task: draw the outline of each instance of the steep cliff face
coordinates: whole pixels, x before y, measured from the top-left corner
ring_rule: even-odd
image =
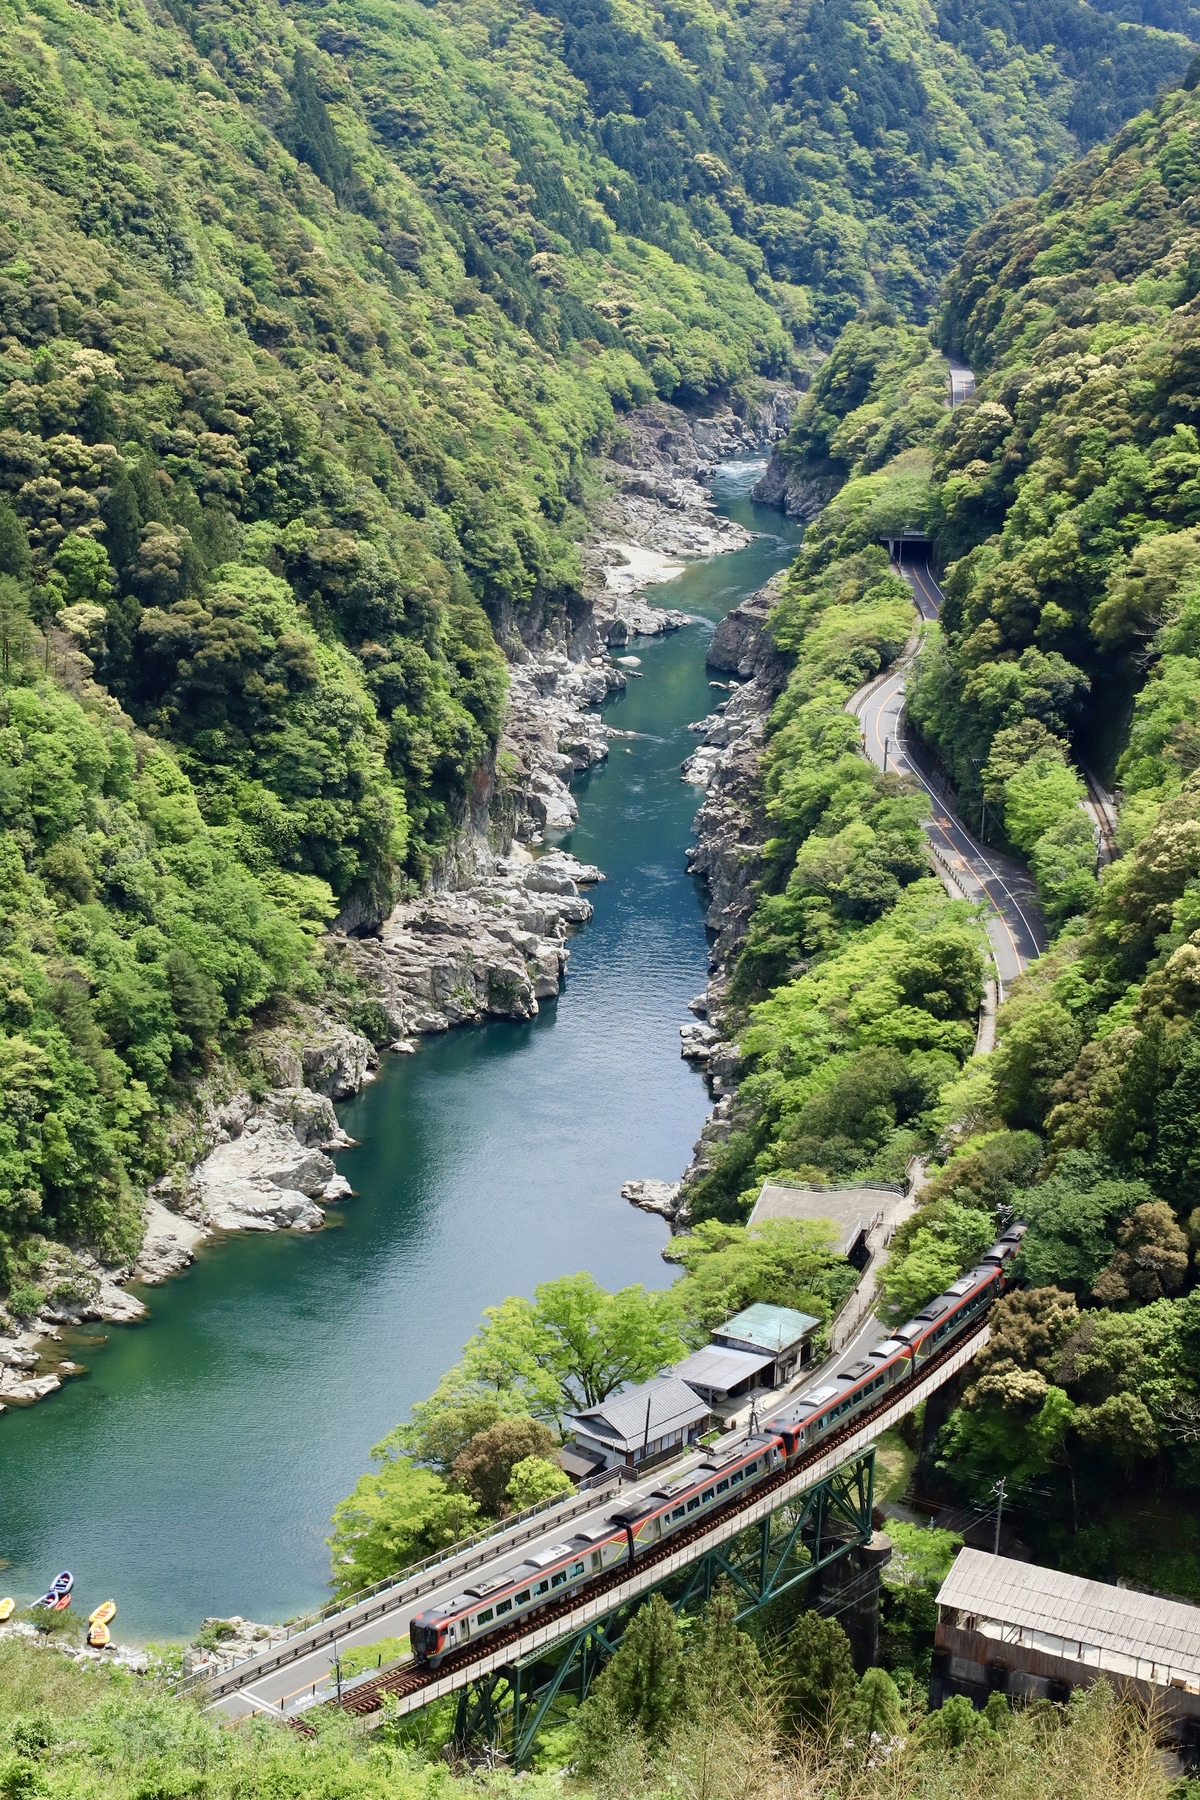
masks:
[[[706,653],[706,666],[713,672],[734,675],[742,682],[755,681],[759,696],[772,699],[780,692],[787,679],[787,666],[768,631],[769,616],[780,592],[781,578],[776,577],[757,593],[738,604],[718,623]]]
[[[755,498],[765,504],[777,507],[789,516],[808,521],[814,520],[842,484],[845,475],[830,468],[823,472],[808,467],[796,468],[787,458],[785,447],[777,445],[772,449],[766,470],[752,491]]]

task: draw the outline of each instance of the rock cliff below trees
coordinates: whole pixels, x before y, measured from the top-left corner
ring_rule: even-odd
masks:
[[[714,935],[710,953],[710,978],[705,995],[690,1004],[706,1023],[681,1027],[681,1055],[705,1068],[716,1103],[705,1124],[681,1183],[654,1199],[673,1227],[687,1223],[687,1186],[709,1168],[712,1150],[730,1134],[739,1050],[725,1035],[723,1009],[729,967],[743,943],[754,906],[754,888],[761,872],[763,846],[769,833],[759,787],[759,766],[768,714],[787,680],[787,670],[766,627],[784,578],[782,574],[730,612],[717,628],[707,658],[709,669],[739,678],[729,697],[713,714],[692,726],[704,739],[683,767],[683,778],[705,788],[705,798],[695,820],[696,843],[688,858],[690,871],[703,879],[708,892],[707,925]],[[646,1199],[623,1190],[633,1203],[646,1206]]]
[[[590,920],[593,908],[579,888],[603,879],[601,872],[558,850],[537,858],[517,845],[507,857],[496,857],[468,889],[430,893],[396,908],[375,938],[346,941],[342,947],[365,986],[383,1008],[398,1040],[492,1017],[527,1019],[538,1013],[538,1002],[558,994],[569,956],[568,932]]]
[[[777,444],[772,448],[766,471],[752,491],[753,497],[764,504],[777,507],[789,516],[808,521],[814,520],[833,497],[843,483],[844,475],[832,469],[815,468],[810,465],[796,466],[788,462],[785,445]]]
[[[708,1019],[712,1026],[725,966],[741,945],[754,904],[753,885],[758,877],[766,826],[757,799],[758,768],[768,713],[786,681],[786,668],[766,630],[766,621],[783,577],[777,576],[761,591],[736,607],[719,626],[708,655],[709,668],[744,676],[716,712],[691,727],[703,736],[702,744],[683,765],[683,778],[705,788],[705,798],[695,821],[697,843],[689,853],[689,869],[704,880],[710,897],[705,921],[716,936],[710,954],[714,974],[708,992]]]

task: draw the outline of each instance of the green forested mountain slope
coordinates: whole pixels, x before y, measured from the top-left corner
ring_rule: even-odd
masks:
[[[1004,1473],[1029,1541],[1080,1570],[1200,1596],[1200,1541],[1193,1524],[1200,1380],[1200,612],[1200,96],[1185,84],[1059,177],[1041,197],[1009,205],[975,236],[949,278],[934,337],[977,370],[977,397],[951,414],[925,417],[929,338],[918,328],[865,320],[848,327],[818,377],[792,434],[793,455],[851,477],[811,530],[776,618],[776,635],[794,670],[768,735],[763,796],[773,829],[765,886],[732,988],[746,1065],[732,1135],[695,1193],[698,1210],[733,1218],[770,1173],[879,1175],[923,1134],[941,1165],[896,1239],[882,1285],[897,1312],[911,1311],[975,1256],[1004,1205],[1028,1221],[1022,1268],[1031,1286],[997,1308],[991,1342],[938,1447],[942,1468],[980,1503]],[[901,877],[880,816],[884,777],[849,762],[847,729],[812,679],[823,606],[848,608],[840,679],[849,688],[891,654],[875,619],[886,590],[878,532],[903,523],[930,530],[945,568],[946,606],[908,686],[908,713],[958,783],[965,818],[986,802],[989,839],[1029,856],[1056,939],[1000,1010],[995,1054],[937,1072],[926,1044],[906,1055],[909,1089],[863,1057],[813,1080],[794,1035],[810,990],[833,994],[904,921],[917,888],[886,893],[880,865]],[[1120,791],[1120,857],[1099,879],[1078,764],[1092,758]],[[946,946],[929,933],[914,948],[923,1007],[935,1013],[955,991]],[[842,1011],[861,1028],[870,981]],[[918,1105],[910,1098],[917,1066],[934,1077]],[[1161,1527],[1145,1524],[1149,1490]]]
[[[656,394],[691,404],[768,375],[790,376],[863,300],[920,314],[953,252],[998,197],[1034,186],[1071,148],[1069,117],[1088,84],[1120,113],[1186,62],[1192,15],[1121,24],[1086,5],[1072,10],[1049,51],[1017,15],[942,24],[914,6],[845,0],[824,8],[584,6],[534,13],[484,0],[143,5],[46,3],[0,8],[0,850],[5,896],[0,978],[0,1233],[10,1240],[34,1225],[127,1247],[136,1228],[135,1187],[162,1164],[165,1125],[190,1080],[290,993],[316,997],[330,978],[314,944],[339,907],[380,908],[405,879],[421,880],[458,821],[472,775],[494,746],[504,701],[503,645],[577,609],[590,450],[602,444],[621,409]]]
[[[940,333],[974,359],[983,379],[977,404],[957,414],[938,436],[932,525],[944,558],[952,560],[943,646],[929,661],[915,713],[968,790],[1001,804],[1015,767],[1060,755],[1067,741],[1116,772],[1125,797],[1124,840],[1139,840],[1197,763],[1190,746],[1195,709],[1194,538],[1200,515],[1196,298],[1200,285],[1195,196],[1200,99],[1178,90],[1057,182],[1042,200],[1010,207],[980,233],[948,284]]]
[[[905,0],[735,6],[707,0],[657,9],[624,0],[562,0],[523,21],[509,15],[499,30],[489,0],[471,0],[453,12],[488,34],[488,59],[510,79],[542,60],[548,40],[579,85],[561,126],[568,139],[612,160],[602,199],[619,227],[684,254],[697,234],[747,269],[761,290],[764,274],[783,289],[772,296],[790,321],[810,319],[826,334],[874,299],[923,313],[966,233],[1007,192],[1033,192],[1073,148],[1092,143],[1144,104],[1186,65],[1188,40],[1200,34],[1200,12],[1185,6],[1164,33],[1158,21],[1118,21],[1096,7],[1068,4],[1027,17],[1018,9],[972,5],[934,14]]]

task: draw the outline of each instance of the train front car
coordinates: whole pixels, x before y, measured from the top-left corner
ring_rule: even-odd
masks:
[[[1024,1222],[1018,1220],[1010,1224],[994,1245],[984,1255],[980,1262],[993,1264],[1003,1271],[1004,1280],[1003,1284],[1006,1290],[1014,1284],[1012,1265],[1020,1251],[1022,1240],[1028,1228]]]
[[[447,1652],[448,1608],[436,1608],[416,1616],[410,1622],[408,1635],[413,1656],[419,1667],[437,1668]]]
[[[789,1464],[820,1446],[834,1431],[883,1403],[890,1391],[979,1322],[995,1299],[1014,1285],[1013,1267],[1027,1226],[1015,1220],[982,1257],[979,1264],[928,1303],[921,1311],[852,1365],[802,1396],[763,1427],[779,1437]]]

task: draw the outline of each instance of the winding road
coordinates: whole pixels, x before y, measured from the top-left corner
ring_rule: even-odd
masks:
[[[927,791],[934,806],[926,827],[936,859],[953,886],[969,899],[987,906],[986,927],[992,947],[1001,1001],[1006,987],[1047,947],[1047,933],[1030,875],[1020,864],[980,844],[950,810],[933,765],[907,736],[904,712],[907,675],[918,640],[914,637],[901,659],[888,672],[853,696],[847,707],[860,719],[864,754],[878,767],[909,775]],[[899,563],[900,572],[909,583],[922,621],[937,620],[943,597],[924,552],[917,550],[913,560]]]

